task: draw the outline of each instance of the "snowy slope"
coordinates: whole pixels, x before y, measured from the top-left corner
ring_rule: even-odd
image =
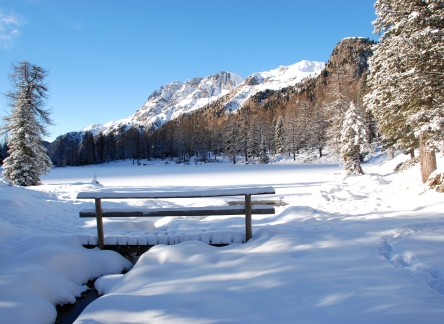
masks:
[[[267,89],[275,90],[294,85],[305,78],[318,76],[325,66],[323,62],[304,61],[288,66],[281,66],[275,70],[254,73],[244,80],[237,74],[222,71],[216,74],[201,78],[194,78],[183,83],[178,81],[168,84],[154,91],[142,107],[137,110],[135,114],[123,119],[103,124],[92,124],[81,131],[90,131],[95,135],[101,131],[106,132],[133,125],[142,125],[157,128],[170,120],[178,117],[183,114],[199,109],[216,100],[221,99],[226,109],[233,112],[242,106],[246,100],[256,93]]]
[[[391,323],[441,323],[444,315],[444,248],[443,195],[433,191],[423,192],[418,165],[402,173],[393,173],[396,164],[408,158],[404,154],[387,161],[384,154],[377,153],[363,165],[366,176],[346,176],[336,164],[322,165],[281,164],[267,165],[235,165],[224,163],[201,165],[158,165],[153,161],[146,166],[135,166],[129,161],[82,167],[56,168],[42,178],[43,185],[29,188],[11,187],[0,180],[0,323],[51,323],[56,318],[53,304],[70,303],[85,288],[83,284],[89,279],[111,273],[96,282],[96,286],[104,296],[88,306],[76,323]],[[223,248],[214,248],[196,240],[174,245],[159,245],[144,254],[127,274],[121,276],[120,271],[129,267],[127,261],[112,251],[88,250],[81,247],[81,236],[96,233],[95,220],[78,218],[79,210],[93,207],[95,202],[75,200],[78,191],[117,190],[133,189],[148,191],[196,190],[272,185],[277,193],[259,199],[281,200],[288,204],[276,206],[276,215],[253,215],[253,237],[247,244],[232,244]],[[202,218],[178,217],[155,220],[124,219],[105,219],[105,234],[131,237],[152,232],[153,224],[158,234],[176,233],[244,231],[244,216]],[[213,198],[104,201],[104,207],[194,207],[212,205],[225,205],[234,198]],[[95,173],[102,185],[90,184]],[[444,168],[444,157],[438,157],[438,168]]]
[[[288,66],[280,66],[279,68],[269,71],[255,73],[251,75],[241,84],[233,90],[225,104],[226,108],[233,112],[242,107],[245,101],[257,92],[267,90],[277,90],[289,86],[293,86],[305,78],[312,77],[317,77],[325,67],[325,63],[303,60],[304,61]]]
[[[166,122],[183,114],[200,108],[230,92],[239,84],[244,80],[239,75],[228,72],[222,72],[203,78],[195,78],[192,80],[188,80],[184,83],[176,81],[158,89],[149,97],[147,101],[135,114],[132,118],[133,122],[141,122],[147,125],[152,125],[161,126]]]

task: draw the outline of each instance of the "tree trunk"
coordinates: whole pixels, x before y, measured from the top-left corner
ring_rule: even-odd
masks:
[[[322,156],[322,148],[317,149],[319,150],[319,158],[323,157]]]
[[[415,156],[414,149],[411,149],[410,152],[410,156],[412,160]]]
[[[420,166],[422,179],[423,183],[426,183],[431,173],[437,169],[436,157],[435,150],[433,149],[428,149],[423,143],[423,135],[420,135]]]

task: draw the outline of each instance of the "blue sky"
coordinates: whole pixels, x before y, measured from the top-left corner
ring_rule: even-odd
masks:
[[[198,76],[206,76],[223,70],[237,73],[244,77],[253,73],[296,63],[304,59],[326,62],[336,44],[344,37],[361,36],[376,40],[371,23],[375,18],[373,5],[376,0],[303,0],[124,0],[0,0],[0,93],[12,89],[8,77],[13,62],[26,60],[49,70],[50,74],[47,80],[51,93],[46,107],[53,109],[52,117],[56,125],[49,128],[51,132],[50,140],[69,131],[76,131],[94,123],[104,123],[129,116],[141,107],[151,93],[161,86],[176,80],[183,81]],[[9,113],[7,103],[3,95],[0,99],[0,117]]]

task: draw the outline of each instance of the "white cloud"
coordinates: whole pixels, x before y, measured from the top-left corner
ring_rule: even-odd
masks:
[[[0,47],[8,48],[12,47],[15,38],[19,37],[21,33],[19,28],[23,23],[22,19],[18,15],[5,13],[1,8],[0,11]]]

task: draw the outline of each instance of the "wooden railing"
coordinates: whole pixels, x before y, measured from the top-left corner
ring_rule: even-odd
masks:
[[[275,210],[273,206],[263,205],[252,205],[251,196],[258,195],[275,194],[274,187],[261,187],[253,188],[217,189],[205,190],[201,191],[159,192],[123,191],[119,192],[115,191],[83,192],[78,192],[77,199],[95,199],[95,209],[85,209],[80,211],[79,217],[96,217],[97,223],[98,246],[101,250],[105,248],[104,240],[103,217],[155,217],[178,216],[209,216],[232,215],[245,215],[245,230],[246,242],[252,237],[252,214],[274,214]],[[124,208],[102,209],[102,199],[169,199],[192,198],[200,198],[220,197],[224,196],[245,196],[245,206],[217,206],[195,207],[171,208]]]

